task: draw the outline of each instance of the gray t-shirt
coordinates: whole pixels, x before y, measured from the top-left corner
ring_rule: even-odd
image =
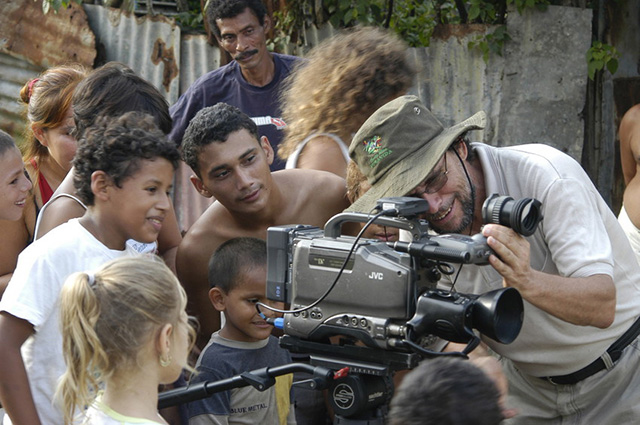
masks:
[[[292,374],[276,377],[276,384],[262,392],[250,386],[215,393],[209,397],[189,403],[188,408],[190,425],[215,424],[225,425],[230,424],[252,425],[257,424],[270,424],[295,425],[295,419],[291,396]],[[216,332],[212,336],[210,341],[201,354],[196,365],[197,374],[192,378],[190,385],[200,382],[210,381],[214,382],[250,371],[267,367],[273,367],[291,363],[290,353],[279,346],[276,338],[271,336],[267,339],[251,343],[234,341],[222,337]]]

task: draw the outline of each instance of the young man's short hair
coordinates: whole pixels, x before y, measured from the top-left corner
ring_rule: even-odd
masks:
[[[84,137],[78,141],[78,148],[72,164],[75,168],[74,185],[79,195],[86,205],[93,205],[95,199],[91,187],[91,175],[96,171],[104,171],[118,187],[129,177],[138,171],[141,160],[151,160],[155,158],[164,158],[172,164],[174,169],[178,167],[179,153],[177,148],[156,125],[156,121],[152,116],[138,112],[127,112],[119,117],[103,116],[96,119],[94,123],[84,131]]]
[[[467,360],[440,357],[433,359],[426,359],[415,369],[405,376],[390,404],[389,419],[390,425],[498,425],[503,419],[499,401],[500,394],[495,384],[482,370]]]
[[[228,293],[235,288],[238,283],[238,279],[242,273],[249,269],[257,267],[266,267],[267,263],[267,253],[266,242],[260,239],[249,237],[240,237],[226,241],[215,251],[210,260],[208,278],[211,288],[216,287],[225,293]]]
[[[198,156],[204,147],[214,142],[225,142],[231,133],[244,129],[248,131],[257,141],[259,140],[258,129],[254,121],[239,109],[225,103],[218,103],[216,105],[204,108],[199,111],[190,122],[184,134],[181,149],[183,159],[199,177],[201,177],[198,162]]]
[[[267,9],[261,0],[209,0],[206,12],[206,16],[210,27],[219,40],[221,37],[221,33],[216,21],[219,19],[233,18],[241,14],[248,7],[257,18],[260,25],[264,26],[264,18],[267,13]]]

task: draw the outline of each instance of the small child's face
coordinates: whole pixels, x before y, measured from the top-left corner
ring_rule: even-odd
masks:
[[[111,186],[109,192],[109,199],[107,203],[100,206],[96,204],[96,208],[105,209],[105,213],[100,212],[103,216],[107,215],[113,226],[110,232],[113,239],[105,244],[113,249],[121,249],[114,246],[120,244],[123,248],[126,240],[133,239],[139,242],[150,243],[156,240],[166,215],[170,209],[170,202],[169,193],[171,189],[174,172],[173,166],[168,160],[159,157],[152,160],[141,160],[139,169],[132,175],[121,182],[121,187]]]
[[[31,183],[24,173],[24,166],[18,148],[10,148],[0,155],[0,219],[13,221],[19,220],[23,212],[29,192],[32,187]]]
[[[224,312],[226,321],[220,335],[231,340],[246,342],[254,342],[268,338],[272,331],[273,327],[265,322],[258,314],[256,308],[256,302],[270,303],[266,298],[266,267],[254,267],[244,271],[239,275],[236,287],[224,295]],[[268,317],[274,317],[273,312],[264,308],[260,310]]]

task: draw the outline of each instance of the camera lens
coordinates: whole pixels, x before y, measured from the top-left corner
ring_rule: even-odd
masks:
[[[497,194],[492,194],[484,203],[482,209],[482,215],[484,223],[500,224],[511,228],[523,236],[529,236],[534,233],[539,223],[543,218],[540,210],[541,204],[538,200],[531,198],[524,198],[516,201],[512,198],[508,196],[500,196]]]

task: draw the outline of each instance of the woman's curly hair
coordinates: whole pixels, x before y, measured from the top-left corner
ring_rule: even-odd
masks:
[[[284,159],[293,153],[297,145],[306,137],[315,132],[334,133],[347,143],[368,117],[383,104],[407,92],[413,83],[416,69],[408,54],[407,45],[397,36],[389,31],[372,27],[361,27],[337,35],[325,41],[310,52],[307,61],[301,61],[291,75],[287,78],[281,98],[283,109],[282,115],[286,123],[285,137],[278,150],[278,155]]]
[[[116,186],[121,187],[123,181],[130,177],[139,170],[142,160],[152,160],[156,158],[163,158],[169,161],[175,170],[178,166],[179,156],[178,149],[158,127],[154,118],[150,115],[134,111],[123,114],[119,117],[103,116],[96,119],[93,124],[85,130],[83,138],[78,141],[78,149],[72,164],[75,168],[74,183],[77,193],[87,205],[94,205],[94,195],[91,189],[91,175],[98,170],[104,171],[113,181]]]

